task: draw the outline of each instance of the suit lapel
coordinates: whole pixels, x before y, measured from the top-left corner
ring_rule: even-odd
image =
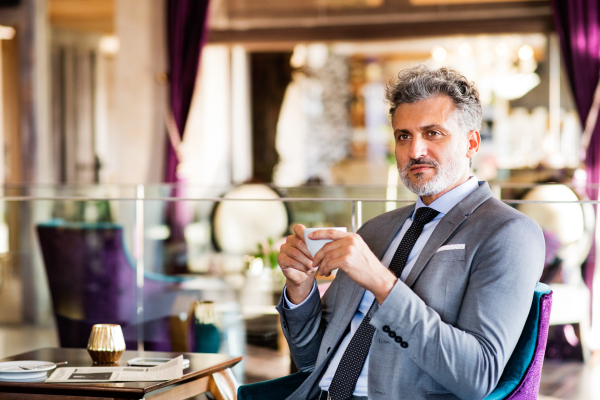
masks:
[[[412,286],[431,258],[435,253],[450,237],[453,233],[467,218],[471,214],[484,202],[492,196],[492,193],[488,186],[487,182],[480,182],[480,186],[469,195],[450,210],[440,221],[418,257],[405,282],[410,288]]]
[[[413,214],[415,205],[405,207],[394,212],[389,213],[389,222],[383,224],[379,227],[376,235],[369,239],[364,240],[374,254],[381,260],[391,243],[398,233],[407,219]]]
[[[405,281],[406,284],[411,288],[416,279],[425,267],[430,258],[434,255],[438,248],[442,246],[466,218],[455,206],[452,210],[441,219],[431,236],[425,245],[413,267]]]
[[[347,306],[345,311],[340,325],[338,329],[345,330],[350,323],[357,310],[364,295],[365,289],[360,286],[354,282],[348,277],[346,277],[348,282],[352,288],[352,292],[349,298],[345,299]],[[340,332],[339,335],[340,335],[344,332]]]

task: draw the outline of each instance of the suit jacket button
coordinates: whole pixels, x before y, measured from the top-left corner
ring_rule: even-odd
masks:
[[[402,341],[402,337],[401,336],[397,336],[394,340],[395,340],[395,342],[400,343],[404,342]]]
[[[384,325],[383,328],[383,332],[387,333],[388,332],[390,331],[390,327],[388,325]]]
[[[388,333],[389,337],[394,338],[396,337],[396,333],[393,331],[392,331]]]
[[[408,343],[406,342],[401,342],[400,346],[403,348],[407,348],[408,347]]]
[[[287,325],[285,321],[282,321],[282,323],[283,327],[287,329]]]

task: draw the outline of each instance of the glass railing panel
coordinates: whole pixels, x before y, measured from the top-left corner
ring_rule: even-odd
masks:
[[[258,200],[224,199],[219,202],[212,199],[171,201],[144,200],[144,264],[151,280],[166,283],[161,286],[153,282],[157,289],[155,296],[169,298],[172,305],[170,328],[181,333],[173,344],[177,351],[223,352],[236,355],[245,355],[248,342],[252,349],[266,347],[277,353],[277,347],[282,338],[278,326],[278,317],[274,307],[280,297],[284,279],[277,265],[277,255],[281,244],[293,225],[301,223],[307,226],[344,226],[351,232],[353,203],[349,201],[306,201],[296,200],[285,202],[276,199]],[[244,362],[233,370],[240,380],[244,380]],[[150,302],[144,301],[144,313],[152,313]]]
[[[247,200],[219,199],[223,188],[194,188],[187,200],[168,198],[171,187],[130,188],[131,199],[103,198],[99,196],[86,201],[61,198],[14,200],[5,197],[0,203],[0,329],[0,356],[8,356],[21,351],[14,343],[15,335],[8,340],[5,332],[33,331],[35,339],[20,346],[41,347],[59,345],[71,335],[84,347],[93,322],[115,322],[123,325],[130,348],[137,348],[140,343],[147,350],[223,352],[244,356],[246,361],[235,370],[240,381],[256,380],[247,364],[260,354],[280,363],[276,373],[283,376],[289,372],[289,357],[284,355],[286,346],[278,329],[278,318],[274,307],[280,297],[284,279],[276,264],[280,244],[293,226],[299,222],[308,227],[346,227],[349,232],[379,214],[410,204],[411,200],[390,201],[385,188],[310,189],[319,193],[315,198],[301,197],[308,193],[294,188],[281,199]],[[595,259],[594,202],[578,200],[577,194],[556,185],[538,185],[504,203],[527,214],[541,226],[546,244],[546,261],[542,280],[558,288],[553,308],[567,311],[587,306],[557,299],[561,284],[589,297],[593,277],[590,262]],[[69,265],[64,261],[47,276],[51,261],[44,250],[45,242],[64,246],[64,250],[55,250],[63,261],[72,258],[80,261]],[[61,290],[54,296],[51,281],[57,277],[68,279],[76,290]],[[118,267],[119,284],[112,284],[104,272],[111,267]],[[47,239],[42,239],[39,230],[44,227],[56,229]],[[81,231],[82,237],[61,238],[69,230]],[[594,335],[588,332],[586,348],[594,344]],[[598,329],[598,317],[590,322]],[[75,325],[72,321],[84,321],[87,325]],[[320,277],[319,282],[327,285],[328,279]],[[328,200],[350,195],[358,197]],[[137,277],[141,284],[138,292]]]
[[[28,345],[41,346],[85,347],[93,324],[106,322],[118,323],[122,326],[129,348],[137,348],[138,326],[135,264],[131,262],[131,240],[135,226],[134,213],[134,201],[96,200],[91,201],[58,199],[52,200],[42,199],[22,201],[15,201],[5,198],[0,204],[0,254],[3,258],[0,288],[0,327],[8,326],[25,328],[26,334],[22,337],[38,338],[30,343],[26,340],[17,346],[5,348],[9,354],[32,349]],[[50,329],[52,334],[37,335]]]

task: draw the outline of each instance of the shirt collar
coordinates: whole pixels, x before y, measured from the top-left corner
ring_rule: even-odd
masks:
[[[434,220],[440,219],[457,204],[476,189],[479,185],[476,177],[472,176],[467,181],[446,193],[427,206],[423,203],[420,196],[417,200],[414,212],[413,213],[412,218],[414,221],[414,216],[417,209],[421,207],[429,207],[439,212],[439,213]]]

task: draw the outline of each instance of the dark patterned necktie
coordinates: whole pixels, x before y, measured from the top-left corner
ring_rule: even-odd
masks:
[[[376,329],[370,324],[370,314],[377,300],[375,300],[352,338],[340,361],[328,390],[330,396],[332,400],[347,400],[352,397],[356,384],[368,355],[374,333]],[[400,278],[411,251],[418,238],[422,232],[425,225],[433,220],[440,212],[427,207],[421,207],[416,211],[414,220],[402,239],[394,255],[390,264],[389,269],[396,277]]]

